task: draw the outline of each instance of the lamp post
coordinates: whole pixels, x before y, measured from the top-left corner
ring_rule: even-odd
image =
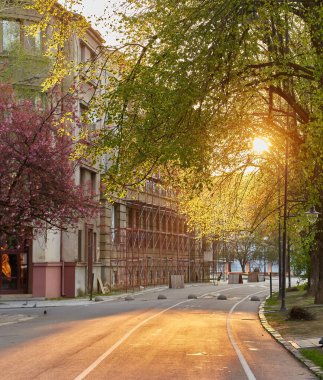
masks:
[[[281,217],[282,219],[281,204],[281,177],[279,173],[278,175],[278,267],[279,287],[279,297],[281,300],[281,293],[282,285],[281,287],[282,281],[282,267],[281,262],[282,264],[282,245],[281,247],[282,238]],[[278,164],[278,168],[279,170],[279,166]]]
[[[263,248],[263,262],[264,268],[263,267],[264,271],[263,269],[264,275],[264,280],[265,282],[266,268],[266,245],[268,238],[266,235],[263,239],[264,243]]]
[[[287,211],[288,201],[287,197],[288,189],[288,156],[289,154],[288,139],[286,139],[285,152],[284,175],[284,191],[283,214],[283,237],[282,256],[282,260],[281,264],[282,268],[281,271],[282,275],[281,284],[281,304],[280,311],[285,311],[286,309],[285,301],[286,295],[286,262],[287,240]]]

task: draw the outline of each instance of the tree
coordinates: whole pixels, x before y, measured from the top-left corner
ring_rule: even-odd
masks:
[[[71,39],[76,35],[81,38],[84,38],[86,31],[90,26],[89,22],[82,16],[75,12],[75,5],[79,4],[80,0],[73,0],[65,1],[63,6],[56,0],[36,0],[38,1],[25,2],[25,8],[33,10],[40,16],[37,22],[29,25],[26,29],[27,33],[33,35],[40,32],[46,36],[46,47],[44,55],[49,58],[52,62],[50,73],[43,82],[43,90],[49,90],[61,82],[73,72],[74,76],[77,68],[77,63],[71,60],[69,55]]]
[[[238,260],[242,269],[242,272],[246,273],[246,266],[249,261],[253,258],[253,240],[254,240],[252,235],[245,236],[241,235],[243,236],[237,236],[235,237],[234,246],[234,256],[236,260]]]
[[[111,70],[116,74],[110,77],[109,88],[103,100],[94,102],[100,114],[107,110],[107,127],[90,149],[80,149],[91,157],[105,153],[110,154],[112,163],[106,174],[106,188],[111,190],[140,182],[156,171],[173,174],[182,169],[183,186],[195,179],[194,187],[201,187],[219,167],[234,169],[234,165],[241,165],[241,157],[252,134],[264,134],[284,152],[287,145],[293,165],[303,179],[303,186],[293,185],[290,178],[291,188],[298,188],[297,196],[305,200],[304,207],[316,202],[322,212],[323,199],[323,156],[321,151],[322,129],[323,37],[323,9],[321,0],[217,0],[213,1],[185,0],[134,0],[126,2],[121,21],[126,34],[124,45],[117,51],[109,51],[107,57]],[[316,238],[320,269],[315,301],[323,303],[323,218],[321,213],[317,226]],[[277,165],[266,163],[267,170],[272,171]],[[264,117],[264,108],[268,116]]]
[[[18,7],[24,5],[26,2],[26,0],[0,0],[0,12],[2,12],[6,11],[11,10],[15,7]]]
[[[321,211],[323,202],[322,153],[320,149],[322,138],[322,35],[323,1],[242,1],[238,0],[205,2],[195,1],[138,1],[129,2],[132,10],[124,14],[122,21],[127,33],[122,51],[125,57],[121,75],[110,81],[108,120],[114,127],[103,132],[103,138],[96,143],[96,152],[115,151],[114,162],[107,174],[108,181],[126,183],[144,178],[146,173],[163,166],[183,169],[199,182],[219,168],[232,168],[241,164],[241,153],[245,151],[247,142],[252,134],[260,133],[270,138],[272,144],[284,152],[287,145],[289,152],[289,168],[294,175],[290,176],[290,188],[297,191],[292,195],[305,200],[304,208],[313,202],[318,204]],[[319,279],[316,291],[316,302],[323,302],[323,259],[320,259]],[[318,257],[323,257],[323,218],[318,221],[317,241]],[[303,178],[302,184],[292,182],[298,174]],[[280,165],[271,163],[266,169],[272,171]]]
[[[231,248],[235,258],[240,262],[241,267],[244,271],[246,263],[255,258],[255,252],[260,246],[262,258],[264,242],[262,238],[265,236],[273,242],[277,234],[278,205],[276,192],[277,178],[259,172],[257,168],[250,166],[248,171],[241,170],[234,173],[226,173],[213,177],[212,186],[201,191],[192,192],[191,189],[180,192],[180,209],[188,218],[188,224],[189,228],[202,236],[217,236],[220,241],[226,241]],[[269,252],[269,245],[266,240],[266,257]],[[277,255],[271,255],[271,260],[277,260]]]
[[[0,92],[0,235],[1,239],[10,236],[22,238],[29,238],[33,232],[44,233],[47,229],[72,227],[80,218],[92,216],[98,210],[98,204],[90,193],[75,185],[74,178],[74,170],[77,163],[70,160],[73,147],[72,137],[67,132],[66,122],[57,109],[52,109],[41,112],[28,100],[21,101],[16,99],[10,86],[0,85]],[[72,132],[70,126],[68,131]]]

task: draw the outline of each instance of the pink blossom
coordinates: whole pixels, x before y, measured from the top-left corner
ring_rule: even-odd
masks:
[[[69,128],[70,133],[72,127],[60,124],[56,110],[50,109],[42,112],[35,108],[30,101],[17,101],[10,86],[0,85],[0,235],[18,234],[24,237],[31,232],[33,227],[52,228],[56,227],[65,228],[72,226],[81,218],[93,216],[98,210],[98,203],[94,199],[94,194],[82,190],[73,180],[73,173],[77,165],[69,159],[73,149],[72,139],[65,134],[58,133],[63,128]]]

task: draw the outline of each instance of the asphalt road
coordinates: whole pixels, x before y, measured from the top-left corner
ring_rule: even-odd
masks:
[[[5,310],[13,319],[19,313],[21,322],[0,326],[0,357],[1,379],[70,379],[74,380],[89,379],[107,379],[111,380],[136,379],[146,380],[183,379],[231,379],[235,380],[254,379],[316,379],[313,375],[268,335],[260,325],[257,314],[259,302],[250,301],[250,295],[255,294],[262,299],[268,294],[268,284],[210,285],[189,286],[178,290],[170,289],[142,294],[135,297],[134,301],[117,300],[108,302],[94,303],[89,306],[62,307],[48,308],[46,315],[42,308],[11,310]],[[227,295],[227,300],[216,299],[219,294]],[[188,299],[189,294],[197,295],[198,299]],[[159,294],[165,295],[167,299],[157,300]]]

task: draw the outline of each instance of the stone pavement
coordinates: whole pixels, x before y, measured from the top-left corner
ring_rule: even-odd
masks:
[[[294,338],[293,344],[295,348],[313,348],[320,347],[322,346],[318,343],[319,341],[322,337],[314,337],[316,338],[302,339]]]
[[[302,348],[311,348],[320,347],[318,342],[323,337],[315,337],[308,339],[298,339],[296,338],[292,341],[286,341],[276,330],[271,327],[266,318],[264,312],[264,307],[265,301],[260,304],[259,310],[259,317],[260,321],[265,329],[270,333],[277,342],[281,344],[292,354],[299,360],[305,364],[318,378],[323,379],[323,370],[319,367],[318,367],[311,361],[307,359],[303,356],[299,350]]]

